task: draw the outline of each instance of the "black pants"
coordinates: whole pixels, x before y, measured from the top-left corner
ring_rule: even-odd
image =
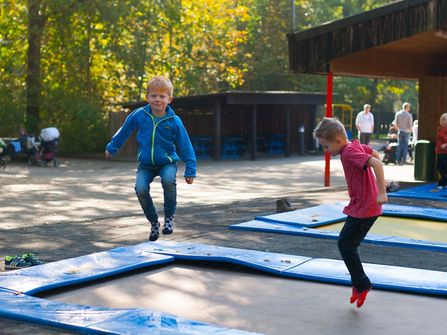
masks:
[[[365,237],[377,218],[378,217],[362,218],[356,218],[348,216],[345,222],[344,226],[339,235],[338,246],[340,253],[351,276],[352,285],[356,288],[358,292],[362,292],[371,287],[371,283],[364,271],[358,252],[358,247]]]
[[[360,135],[360,139],[359,139],[361,144],[364,144],[368,145],[370,141],[372,133],[362,133],[361,131]]]
[[[447,154],[437,154],[437,169],[440,175],[440,178],[438,182],[438,186],[447,186]]]

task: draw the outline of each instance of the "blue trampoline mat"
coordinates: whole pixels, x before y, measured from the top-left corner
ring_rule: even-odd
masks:
[[[427,184],[394,192],[388,193],[388,197],[393,198],[406,198],[419,199],[439,201],[447,201],[447,189],[439,190],[437,188],[437,184],[433,183],[429,183],[431,184]]]
[[[335,204],[326,204],[298,210],[265,216],[256,216],[255,220],[259,221],[285,224],[300,227],[317,227],[343,221],[347,218],[343,212],[343,208],[347,204],[343,203],[337,203]],[[413,218],[447,222],[447,209],[420,207],[389,204],[383,204],[383,216],[387,216]]]
[[[346,215],[342,213],[344,205],[340,203],[336,204],[326,204],[292,211],[265,216],[256,216],[255,219],[261,221],[288,224],[301,227],[316,227],[342,221],[346,218]]]
[[[335,284],[350,285],[350,278],[343,262],[338,260],[321,259],[282,254],[188,243],[156,242],[118,248],[108,251],[46,264],[25,269],[2,273],[0,277],[0,316],[30,322],[84,332],[90,334],[141,334],[146,333],[163,335],[182,334],[255,334],[249,332],[218,327],[210,324],[187,320],[168,314],[141,308],[129,309],[119,309],[60,303],[34,297],[30,294],[58,287],[62,287],[106,277],[140,268],[145,268],[164,263],[172,263],[176,259],[217,261],[238,264],[278,275]],[[443,296],[447,296],[447,273],[442,272],[372,264],[364,264],[366,270],[375,287],[390,290]]]
[[[339,236],[339,231],[319,230],[313,228],[292,226],[288,224],[261,221],[257,220],[253,220],[247,222],[231,225],[230,229],[236,230],[253,231],[257,232],[274,233],[302,236],[317,238],[337,240]],[[429,241],[402,237],[373,234],[369,233],[363,241],[366,243],[394,247],[402,247],[406,248],[427,250],[443,252],[447,252],[447,243]]]

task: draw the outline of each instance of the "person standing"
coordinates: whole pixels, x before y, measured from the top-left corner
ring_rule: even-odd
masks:
[[[409,145],[409,151],[410,161],[413,162],[414,158],[413,159],[414,154],[413,151],[415,151],[416,142],[418,141],[418,120],[414,120],[413,122],[411,139]]]
[[[414,147],[415,145],[418,140],[418,120],[414,120],[412,130],[412,143]]]
[[[362,111],[358,113],[355,121],[356,127],[359,133],[359,140],[361,144],[369,145],[372,133],[374,132],[374,117],[371,111],[371,107],[369,104],[365,104]]]
[[[443,113],[440,118],[440,127],[438,128],[436,142],[437,169],[439,174],[438,189],[443,189],[447,188],[447,113]]]
[[[413,120],[412,116],[410,112],[411,104],[405,101],[402,106],[402,110],[398,111],[395,116],[395,120],[394,121],[398,129],[398,145],[396,155],[396,163],[400,165],[405,164],[408,153],[409,142],[413,124]]]

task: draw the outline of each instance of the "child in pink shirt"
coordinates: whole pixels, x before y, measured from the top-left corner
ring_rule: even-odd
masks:
[[[338,247],[341,255],[350,274],[353,287],[350,303],[357,301],[357,308],[362,306],[372,286],[364,271],[358,252],[358,247],[382,211],[382,204],[387,201],[387,195],[383,168],[379,154],[367,145],[360,144],[357,140],[350,142],[347,138],[345,129],[341,122],[334,118],[324,118],[314,130],[314,136],[328,153],[335,156],[340,154],[348,189],[350,201],[343,211],[348,216],[339,236]]]
[[[443,189],[447,187],[447,113],[443,113],[440,118],[440,126],[437,133],[436,147],[437,163],[437,170],[439,174],[440,178],[438,182],[438,188]]]

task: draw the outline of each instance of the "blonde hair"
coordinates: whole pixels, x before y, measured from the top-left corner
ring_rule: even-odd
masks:
[[[363,110],[367,110],[365,109],[369,108],[371,109],[371,105],[367,104],[366,103],[363,107]]]
[[[328,118],[326,117],[318,124],[313,133],[314,138],[317,139],[321,138],[330,142],[334,141],[339,137],[343,137],[341,138],[347,139],[346,131],[342,123],[336,118]]]
[[[402,106],[403,111],[404,110],[411,105],[409,104],[411,103],[405,102],[404,102]]]
[[[170,96],[173,96],[173,85],[171,81],[167,78],[163,76],[159,75],[155,76],[148,81],[146,90],[148,95],[152,90],[157,89],[164,89],[168,90]]]
[[[440,118],[440,123],[442,127],[443,125],[443,121],[446,122],[447,122],[447,113],[443,113]]]

